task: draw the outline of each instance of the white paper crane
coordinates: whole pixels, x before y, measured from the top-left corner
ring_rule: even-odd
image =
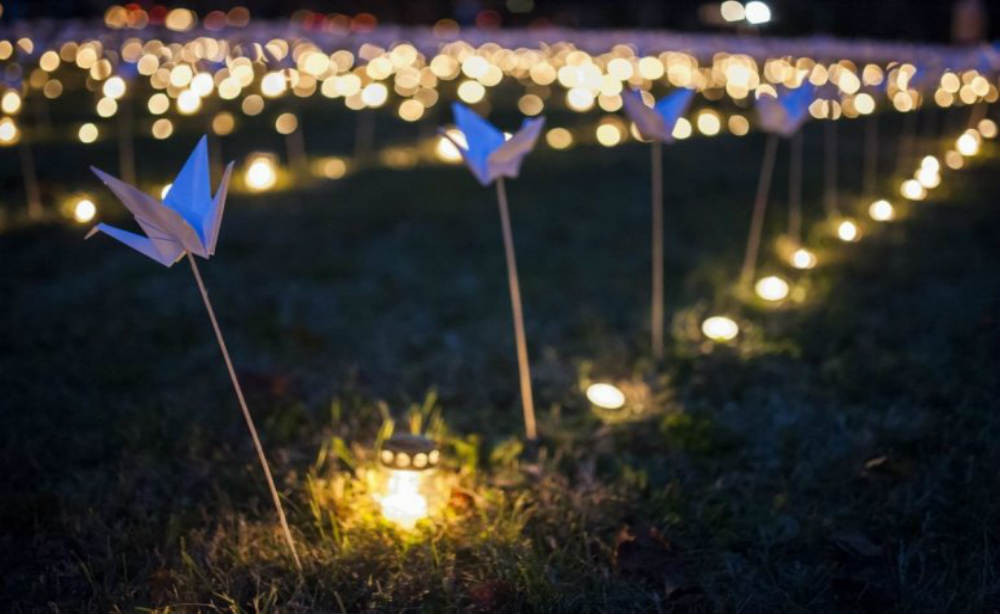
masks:
[[[525,119],[520,129],[507,140],[503,133],[464,105],[456,102],[452,106],[455,123],[464,136],[465,143],[461,143],[442,130],[442,135],[449,139],[460,152],[466,164],[479,182],[485,186],[502,177],[514,178],[518,176],[520,166],[523,159],[533,149],[544,123],[544,118]]]

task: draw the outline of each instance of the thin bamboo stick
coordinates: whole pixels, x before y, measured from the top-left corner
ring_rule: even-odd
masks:
[[[767,202],[774,166],[778,141],[778,137],[773,134],[768,134],[764,156],[761,168],[744,259],[739,280],[740,289],[748,290],[754,278]]]
[[[651,330],[653,355],[656,360],[662,360],[664,353],[664,321],[665,317],[664,298],[664,228],[662,158],[662,144],[655,140],[651,144],[652,183],[651,188],[652,276]]]
[[[253,420],[247,405],[230,357],[226,345],[198,267],[192,254],[188,251],[187,256],[194,276],[210,319],[245,420],[249,430],[261,465],[265,474],[276,511],[287,542],[298,570],[302,571],[302,565],[298,555],[269,466]]]
[[[498,202],[505,253],[510,295],[513,315],[520,387],[527,440],[533,441],[537,439],[536,425],[530,376],[530,369],[525,334],[519,281],[506,192],[503,177],[496,180]]]

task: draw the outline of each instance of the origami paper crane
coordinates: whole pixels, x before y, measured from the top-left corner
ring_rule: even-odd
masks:
[[[485,187],[499,177],[517,177],[522,160],[532,150],[544,124],[544,118],[525,119],[520,129],[510,138],[506,140],[503,133],[464,105],[456,102],[452,104],[453,115],[458,129],[463,133],[467,145],[458,142],[444,131],[441,135],[450,140],[459,150],[466,164],[479,182]]]
[[[808,83],[803,83],[799,88],[787,91],[776,98],[768,95],[761,95],[756,102],[756,108],[762,129],[767,132],[776,134],[786,137],[792,136],[803,124],[809,116],[808,109],[815,96],[815,87]]]
[[[672,143],[674,139],[672,133],[677,120],[685,113],[694,95],[694,90],[683,88],[676,91],[659,101],[652,107],[647,106],[643,101],[640,93],[636,90],[625,90],[622,95],[626,115],[636,126],[643,138],[668,143]]]
[[[92,171],[101,179],[130,211],[146,237],[102,223],[97,225],[87,235],[87,239],[99,232],[103,232],[165,266],[170,267],[188,252],[206,259],[214,254],[233,164],[228,164],[214,199],[210,192],[210,175],[206,137],[203,136],[187,160],[162,202],[134,187],[94,167]]]

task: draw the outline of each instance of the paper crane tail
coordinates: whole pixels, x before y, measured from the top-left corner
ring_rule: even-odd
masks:
[[[171,266],[184,255],[184,250],[178,242],[166,240],[160,240],[156,242],[146,237],[102,223],[94,227],[87,235],[88,239],[98,232],[106,234],[137,251],[167,267]]]

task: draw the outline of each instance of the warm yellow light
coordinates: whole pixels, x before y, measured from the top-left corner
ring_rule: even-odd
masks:
[[[956,140],[956,148],[958,152],[964,156],[969,157],[976,155],[978,153],[979,147],[978,133],[971,130],[967,130]]]
[[[86,144],[93,143],[98,138],[99,132],[96,125],[88,122],[81,126],[78,131],[78,137],[81,142]]]
[[[923,200],[926,196],[926,190],[917,179],[908,179],[901,184],[900,191],[901,195],[910,200],[918,201],[919,200]]]
[[[298,119],[292,112],[285,112],[278,116],[275,121],[275,129],[279,134],[286,135],[292,134],[296,130],[298,129]]]
[[[931,155],[927,155],[921,160],[920,169],[929,169],[929,172],[936,173],[940,171],[940,162],[935,156]]]
[[[106,97],[102,97],[98,102],[96,108],[97,114],[104,119],[112,116],[117,112],[118,105],[115,99]]]
[[[728,117],[728,129],[733,135],[742,136],[748,134],[750,126],[749,121],[743,115],[735,114]]]
[[[945,162],[948,167],[953,170],[961,169],[964,165],[964,157],[958,152],[954,150],[949,150],[945,155]]]
[[[918,182],[923,188],[930,189],[936,188],[940,185],[941,179],[940,175],[937,170],[929,167],[922,167],[916,172],[915,177]]]
[[[15,114],[20,111],[22,104],[22,100],[20,94],[13,90],[7,90],[0,99],[0,108],[4,113],[11,114]]]
[[[342,178],[347,173],[347,166],[345,161],[338,157],[332,157],[319,158],[312,163],[312,167],[314,174],[333,180]]]
[[[361,90],[361,99],[363,103],[369,107],[374,108],[380,107],[386,102],[388,95],[388,91],[385,85],[381,83],[370,83]]]
[[[771,20],[771,11],[768,5],[761,1],[757,0],[753,0],[746,4],[744,8],[746,21],[753,25],[758,25],[766,23]]]
[[[398,109],[398,114],[403,121],[413,122],[419,120],[423,115],[425,111],[425,105],[418,100],[414,99],[403,100]]]
[[[569,108],[575,111],[581,112],[586,111],[593,107],[595,101],[595,97],[594,93],[587,89],[579,87],[573,87],[567,91],[566,98],[566,103]]]
[[[875,108],[875,103],[874,99],[869,93],[864,92],[857,95],[854,99],[854,107],[857,111],[859,113],[863,115],[871,114]]]
[[[7,117],[0,119],[0,144],[7,145],[13,144],[19,139],[20,133],[18,127],[11,118]]]
[[[547,131],[545,137],[547,144],[554,149],[561,150],[565,149],[571,146],[573,142],[572,134],[566,129],[561,127],[557,127]]]
[[[589,386],[586,391],[586,396],[591,403],[599,407],[606,409],[618,409],[624,406],[626,402],[626,398],[623,392],[617,387],[608,383],[594,383]]]
[[[860,231],[856,223],[851,220],[842,220],[837,227],[837,235],[840,240],[846,242],[856,242],[860,237]]]
[[[92,220],[96,214],[97,211],[96,206],[92,201],[86,198],[82,198],[75,203],[73,210],[73,216],[75,221],[79,223],[86,223]]]
[[[244,176],[245,183],[251,190],[258,191],[263,191],[271,188],[276,184],[277,176],[275,165],[271,156],[263,155],[257,155],[252,158],[246,169]]]
[[[869,216],[876,221],[888,221],[893,219],[895,215],[894,208],[891,203],[884,199],[880,199],[871,203],[868,209]]]
[[[462,159],[462,155],[460,151],[452,141],[453,140],[463,147],[467,147],[467,142],[463,133],[454,127],[445,132],[450,139],[442,135],[438,140],[435,150],[435,154],[440,160],[449,163],[459,163]]]
[[[742,21],[745,17],[745,12],[742,3],[736,0],[726,0],[720,4],[720,10],[722,18],[727,22],[735,22]]]
[[[791,258],[791,263],[793,267],[804,270],[814,268],[817,262],[817,258],[810,250],[800,247],[793,252]]]
[[[147,107],[150,113],[156,115],[163,114],[169,109],[170,99],[165,93],[156,93],[150,97],[147,103]]]
[[[178,112],[184,115],[191,115],[198,111],[201,106],[201,99],[196,92],[190,89],[184,89],[178,96],[176,101]]]
[[[166,198],[170,191],[172,187],[172,183],[167,183],[161,188],[160,193],[160,199],[162,200]]]
[[[721,131],[721,121],[718,114],[711,110],[706,109],[699,112],[696,121],[697,128],[703,135],[710,136],[715,136]]]
[[[680,140],[690,137],[692,133],[692,127],[690,122],[685,118],[682,117],[677,119],[677,120],[672,131],[673,138]]]
[[[389,470],[388,493],[379,500],[383,516],[388,520],[407,530],[413,529],[418,521],[427,516],[428,512],[427,500],[419,491],[421,477],[419,472],[408,470]]]
[[[270,72],[263,76],[260,83],[261,93],[265,96],[271,98],[281,96],[286,91],[287,83],[284,75],[280,72]]]
[[[739,327],[737,323],[729,317],[723,316],[712,316],[703,321],[701,328],[703,334],[711,340],[719,342],[729,341],[735,338],[739,333]]]
[[[537,94],[525,94],[519,98],[517,105],[520,112],[524,114],[524,115],[533,116],[540,114],[544,108],[544,102]]]
[[[235,119],[232,113],[225,111],[221,111],[214,116],[212,120],[212,129],[214,133],[220,136],[225,136],[231,134],[235,126]]]
[[[771,301],[779,301],[784,299],[788,296],[789,290],[789,285],[785,280],[777,276],[767,276],[757,281],[755,285],[755,291],[758,297],[764,300]]]
[[[126,88],[125,80],[118,76],[113,76],[103,83],[102,90],[104,96],[114,99],[119,99],[125,94]]]
[[[152,128],[152,134],[156,139],[161,140],[167,139],[172,135],[174,127],[172,122],[166,118],[160,118],[153,123]]]
[[[621,130],[616,125],[609,123],[605,123],[598,126],[596,130],[596,137],[599,143],[606,147],[612,147],[620,143],[622,138]]]
[[[981,119],[977,125],[978,132],[985,138],[991,139],[996,137],[998,133],[998,128],[996,122],[988,118]]]

